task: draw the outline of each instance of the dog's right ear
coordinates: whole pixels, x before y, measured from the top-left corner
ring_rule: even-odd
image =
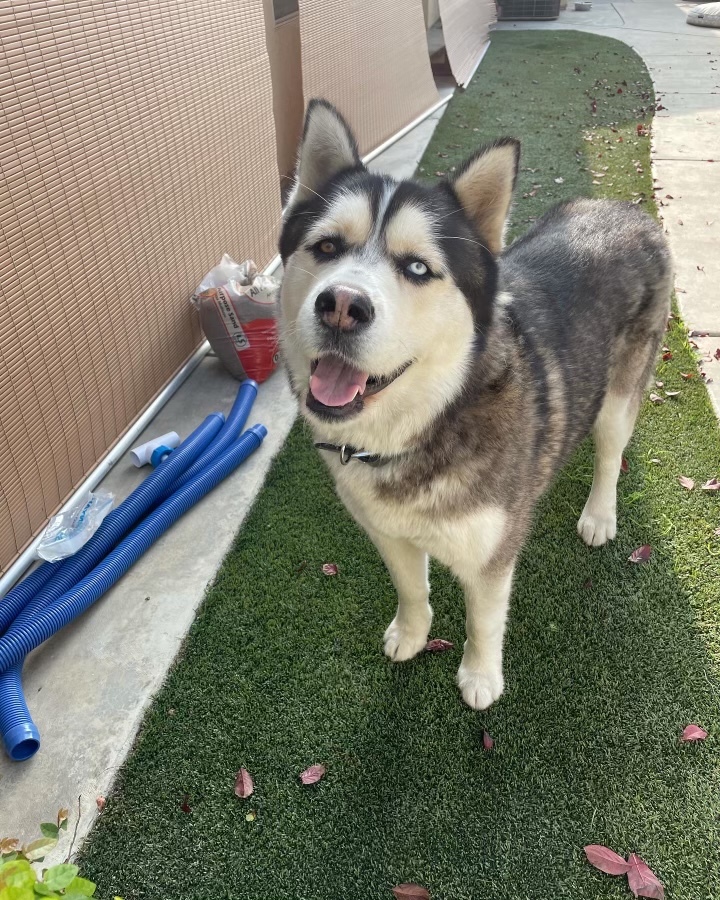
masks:
[[[341,171],[361,165],[357,143],[347,123],[335,107],[327,101],[320,99],[312,99],[308,105],[299,152],[294,186],[288,207],[307,200],[316,195],[325,183]]]

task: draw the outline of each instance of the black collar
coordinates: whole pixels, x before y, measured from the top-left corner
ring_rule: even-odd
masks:
[[[321,442],[316,442],[315,447],[319,449],[339,453],[341,465],[347,465],[351,459],[356,459],[364,463],[374,467],[384,466],[390,462],[390,458],[371,454],[366,451],[359,450],[347,444],[339,445]]]

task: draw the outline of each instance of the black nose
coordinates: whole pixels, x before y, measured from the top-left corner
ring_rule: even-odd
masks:
[[[349,331],[361,326],[370,324],[374,318],[375,312],[369,297],[361,291],[341,285],[337,285],[326,289],[317,296],[315,303],[316,314],[323,324],[331,328],[343,331]]]

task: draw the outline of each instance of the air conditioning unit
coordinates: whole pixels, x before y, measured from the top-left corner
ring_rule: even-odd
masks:
[[[559,18],[560,0],[496,0],[498,11],[498,20],[547,20]]]

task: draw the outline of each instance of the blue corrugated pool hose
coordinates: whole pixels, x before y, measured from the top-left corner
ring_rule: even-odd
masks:
[[[57,563],[43,563],[0,601],[0,731],[7,752],[13,760],[28,759],[40,748],[39,732],[32,720],[22,691],[21,672],[25,655],[78,616],[107,591],[159,537],[186,511],[240,465],[260,444],[267,433],[264,425],[255,425],[238,438],[257,394],[257,384],[250,380],[242,383],[227,422],[221,414],[213,414],[161,463],[127,499],[108,515],[91,539],[77,554]]]

